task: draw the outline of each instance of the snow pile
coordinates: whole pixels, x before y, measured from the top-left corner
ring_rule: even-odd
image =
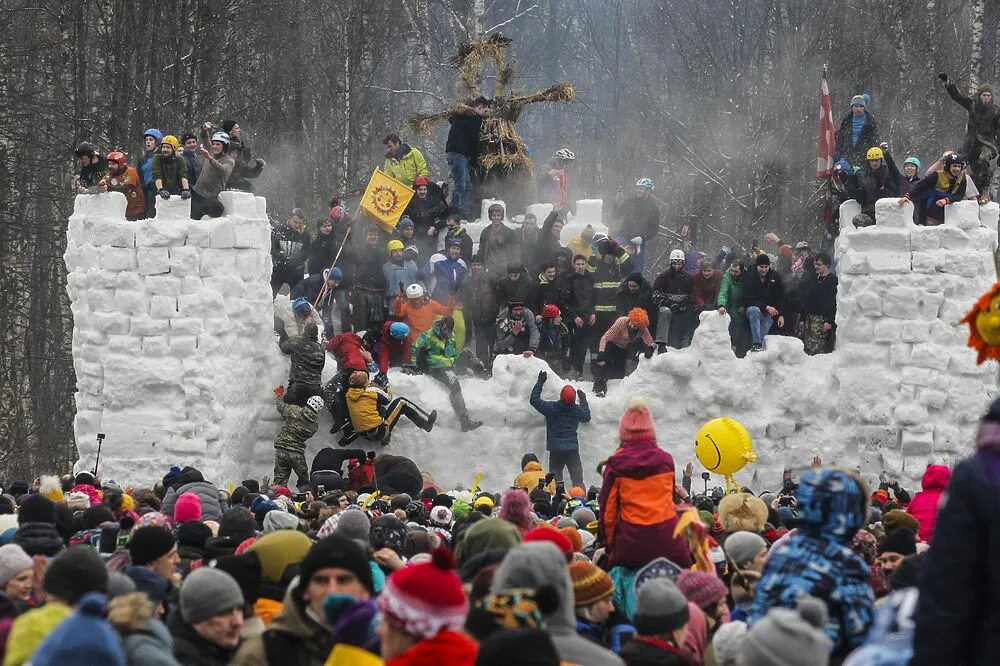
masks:
[[[693,438],[703,422],[722,415],[740,420],[752,435],[759,460],[735,476],[760,488],[779,489],[783,467],[804,468],[818,452],[827,463],[860,469],[870,481],[882,470],[913,484],[928,461],[952,462],[971,451],[975,423],[996,387],[996,364],[977,366],[957,320],[993,282],[992,256],[1000,207],[959,204],[949,208],[945,226],[919,229],[908,222],[912,211],[885,200],[878,205],[878,226],[863,229],[844,228],[840,238],[839,350],[833,354],[808,358],[797,338],[769,337],[765,351],[738,360],[729,349],[728,317],[706,312],[689,348],[642,360],[636,373],[612,383],[606,399],[591,398],[593,421],[579,430],[586,482],[598,483],[595,465],[615,450],[620,415],[630,395],[643,394],[653,410],[660,445],[673,453],[679,468],[693,460]],[[73,350],[78,376],[76,435],[83,468],[93,465],[96,432],[108,433],[100,465],[105,476],[152,483],[173,463],[201,465],[207,476],[221,484],[271,472],[273,440],[280,426],[270,389],[287,379],[288,360],[277,349],[272,329],[267,228],[263,199],[227,192],[225,202],[231,217],[201,222],[186,220],[187,204],[167,201],[156,221],[133,223],[123,221],[124,199],[117,195],[79,197],[69,230],[68,287],[76,320]],[[471,483],[482,470],[484,487],[501,490],[514,479],[522,453],[544,451],[544,420],[527,403],[542,360],[503,355],[496,360],[492,380],[462,379],[464,394],[471,415],[486,424],[473,433],[461,433],[444,387],[429,377],[389,372],[394,391],[440,413],[434,432],[427,434],[402,419],[389,450],[413,458],[441,484]],[[307,455],[336,443],[325,412]],[[542,397],[555,400],[563,383],[551,369]],[[592,206],[578,204],[580,230],[595,213]],[[337,369],[329,357],[325,379]],[[589,382],[576,385],[589,393]]]

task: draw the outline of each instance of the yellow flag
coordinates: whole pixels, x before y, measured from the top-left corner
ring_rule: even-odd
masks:
[[[476,477],[472,486],[470,492],[474,494],[478,489],[481,482],[484,474],[483,472],[479,472]]]
[[[391,233],[414,194],[413,190],[380,170],[376,168],[361,201],[360,207],[365,212],[386,232]]]

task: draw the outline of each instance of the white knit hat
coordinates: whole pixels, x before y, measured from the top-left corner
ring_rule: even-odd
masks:
[[[14,544],[0,545],[0,587],[4,586],[17,575],[33,566],[32,558],[23,550],[21,546]]]

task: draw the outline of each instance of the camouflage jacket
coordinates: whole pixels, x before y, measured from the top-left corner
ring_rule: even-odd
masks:
[[[275,448],[296,452],[304,452],[306,441],[318,431],[318,421],[316,413],[309,408],[285,403],[282,398],[277,398],[277,410],[284,416],[284,424],[274,443]]]

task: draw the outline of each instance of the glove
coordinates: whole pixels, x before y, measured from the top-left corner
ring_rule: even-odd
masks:
[[[545,382],[547,379],[547,372],[545,371],[540,371],[538,374],[537,380],[540,382]]]
[[[938,79],[945,83],[949,82],[948,81],[948,77],[946,73],[942,72],[938,74]]]
[[[388,379],[387,375],[381,372],[377,372],[374,378],[373,382],[377,385],[383,388],[388,385]]]
[[[646,359],[651,359],[655,352],[655,347],[652,346],[648,346],[645,351],[644,355]]]
[[[586,399],[586,394],[583,390],[579,389],[576,392],[578,397],[580,401],[585,401]]]
[[[414,366],[409,365],[405,365],[402,369],[403,374],[408,375],[415,375],[419,374],[418,369]]]
[[[165,200],[169,200],[170,196],[170,194],[168,190],[164,189],[160,189],[158,192],[159,196]]]
[[[630,242],[637,247],[639,247],[642,245],[643,241],[641,236],[636,236],[638,237],[632,238]]]
[[[180,197],[182,200],[186,200],[190,198],[191,197],[191,193],[189,190],[185,189],[180,193]]]
[[[282,398],[284,394],[285,390],[284,385],[280,385],[274,389],[274,393],[278,398]]]
[[[881,148],[885,153],[889,153],[890,152],[889,148],[889,144],[887,142],[883,142],[879,144],[879,148]]]

